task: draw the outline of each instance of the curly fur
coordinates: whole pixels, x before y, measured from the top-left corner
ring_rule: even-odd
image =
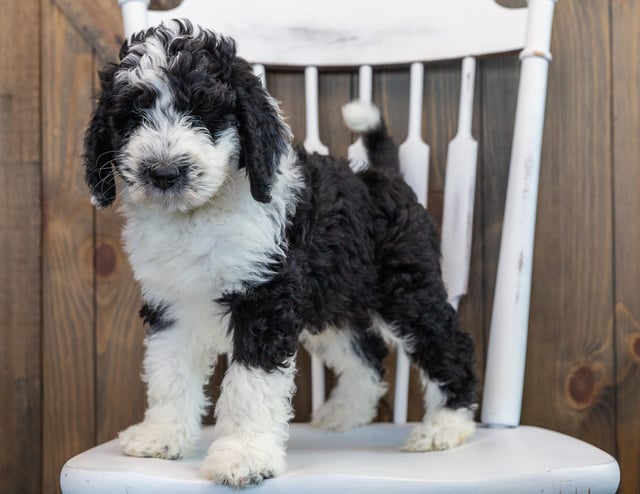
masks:
[[[141,314],[148,325],[144,371],[150,403],[143,422],[120,433],[121,446],[125,454],[174,458],[190,454],[199,430],[200,418],[209,403],[202,390],[219,353],[234,354],[216,409],[219,438],[212,445],[201,472],[216,482],[240,487],[282,473],[297,348],[300,341],[317,353],[340,375],[338,386],[314,422],[326,427],[345,430],[371,421],[377,402],[387,387],[382,380],[389,331],[421,371],[425,387],[425,418],[409,439],[407,450],[441,449],[461,443],[473,432],[472,407],[474,398],[473,345],[468,335],[458,330],[456,314],[447,301],[440,271],[438,239],[434,225],[398,172],[397,150],[375,108],[351,108],[358,116],[371,167],[354,174],[345,161],[292,148],[290,130],[246,61],[236,56],[234,41],[184,21],[173,21],[134,35],[121,49],[121,63],[108,66],[100,73],[102,91],[85,139],[86,177],[95,206],[106,207],[115,201],[117,186],[126,223],[123,234],[128,256],[145,301]],[[345,413],[349,400],[360,400],[350,411]]]

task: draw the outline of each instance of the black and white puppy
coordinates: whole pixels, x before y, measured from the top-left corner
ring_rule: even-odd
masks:
[[[173,21],[134,35],[121,49],[119,64],[108,65],[100,74],[102,89],[86,138],[86,175],[95,207],[108,207],[115,199],[117,182],[126,223],[123,234],[128,256],[145,301],[141,314],[148,323],[143,377],[147,385],[148,405],[143,422],[120,433],[121,448],[127,455],[175,458],[189,455],[199,436],[202,416],[208,404],[203,389],[219,353],[233,353],[215,410],[217,438],[210,448],[201,471],[216,482],[242,487],[283,472],[297,347],[300,341],[339,375],[338,382],[328,401],[313,415],[316,425],[340,431],[367,424],[375,416],[378,399],[385,393],[383,361],[389,343],[400,345],[422,373],[426,414],[407,440],[406,449],[413,451],[443,449],[462,444],[473,432],[474,373],[472,339],[457,329],[456,314],[447,300],[440,272],[438,239],[430,218],[398,173],[397,153],[374,106],[354,102],[344,109],[348,126],[363,133],[371,162],[369,169],[353,174],[345,160],[308,154],[291,146],[291,131],[247,62],[236,56],[234,41],[184,21]]]

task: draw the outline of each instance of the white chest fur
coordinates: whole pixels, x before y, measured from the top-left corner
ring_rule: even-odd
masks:
[[[169,303],[191,298],[213,300],[228,291],[241,290],[245,283],[257,283],[265,281],[271,276],[270,266],[276,257],[285,255],[286,243],[283,237],[288,214],[295,208],[296,191],[302,184],[290,160],[283,160],[284,170],[273,188],[271,201],[268,205],[257,202],[251,197],[247,180],[241,171],[209,204],[187,213],[169,212],[129,202],[125,191],[122,210],[127,219],[123,234],[125,245],[136,279],[140,282],[145,300],[152,302]]]

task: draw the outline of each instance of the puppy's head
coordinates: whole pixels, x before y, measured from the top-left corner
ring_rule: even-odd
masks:
[[[92,202],[99,207],[106,207],[114,201],[116,193],[115,172],[120,175],[131,201],[169,210],[188,211],[208,203],[236,169],[245,167],[253,199],[269,203],[271,188],[282,156],[289,144],[290,136],[288,128],[279,117],[278,110],[245,60],[237,57],[233,40],[193,25],[187,21],[172,21],[135,35],[122,46],[119,64],[109,65],[100,72],[101,90],[98,103],[85,137],[86,179],[92,193]]]

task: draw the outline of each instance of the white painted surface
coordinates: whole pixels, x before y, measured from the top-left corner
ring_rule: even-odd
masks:
[[[447,451],[424,453],[407,453],[399,450],[413,425],[376,424],[345,433],[331,433],[303,424],[294,424],[291,428],[286,471],[281,476],[264,482],[260,487],[251,489],[254,493],[360,493],[375,494],[431,492],[465,494],[500,494],[554,492],[614,493],[618,483],[619,470],[615,460],[607,454],[583,442],[564,435],[533,427],[521,427],[513,429],[480,429],[467,444]],[[65,494],[103,494],[116,492],[165,494],[224,493],[238,492],[227,487],[216,486],[200,477],[197,470],[213,437],[213,428],[206,428],[195,457],[176,461],[147,458],[135,458],[122,456],[115,441],[106,443],[69,460],[61,472],[61,485]]]
[[[368,159],[361,135],[359,136],[355,142],[349,146],[347,154],[351,168],[355,171],[366,167],[368,163]],[[359,67],[359,90],[358,99],[365,102],[372,102],[373,70],[370,65],[363,65]]]
[[[520,422],[526,353],[535,226],[542,134],[543,129],[552,16],[555,0],[529,0],[530,13],[527,43],[523,52],[512,150],[499,259],[489,340],[482,407],[482,421],[489,424],[515,426]]]
[[[422,120],[424,68],[423,63],[412,63],[410,69],[409,119],[407,139],[399,146],[399,155],[401,171],[405,180],[412,188],[419,202],[426,208],[427,204],[428,179],[429,171],[429,146],[422,140]],[[405,423],[407,419],[407,412],[409,388],[409,375],[410,361],[399,346],[396,364],[396,378],[394,392],[394,423],[398,424]]]
[[[259,77],[264,87],[266,88],[266,70],[264,65],[256,63],[257,64],[253,64],[253,73],[258,77]]]
[[[413,63],[410,68],[409,122],[407,138],[399,147],[399,154],[401,170],[404,179],[413,189],[419,202],[426,208],[427,200],[429,165],[429,146],[422,140],[422,120],[424,68],[423,63]]]
[[[460,300],[467,292],[470,264],[476,177],[478,143],[471,134],[472,125],[475,73],[475,58],[466,56],[462,64],[462,70],[458,124],[457,134],[448,146],[444,195],[441,250],[442,250],[442,274],[448,293],[448,299],[452,306],[457,309]]]
[[[305,68],[305,112],[306,136],[303,144],[306,150],[311,153],[316,152],[323,155],[327,155],[329,150],[321,141],[319,133],[318,88],[318,68],[310,65]]]
[[[315,413],[322,405],[325,401],[326,396],[325,393],[325,368],[321,359],[317,356],[312,354],[311,357],[311,410]]]
[[[402,349],[399,344],[397,347],[396,372],[394,390],[393,417],[394,424],[405,424],[407,421],[409,394],[409,385],[410,363],[407,355]]]
[[[318,67],[308,66],[305,69],[305,113],[306,135],[303,145],[306,150],[311,153],[316,152],[323,155],[327,155],[330,151],[321,141],[319,133],[318,88]],[[320,358],[315,355],[311,355],[312,407],[312,411],[316,411],[325,402],[325,373],[324,366]]]
[[[427,61],[510,51],[522,48],[524,41],[526,14],[525,9],[509,9],[501,7],[492,0],[395,0],[392,9],[386,0],[370,0],[364,9],[356,2],[346,2],[342,0],[325,0],[320,10],[310,3],[293,0],[274,0],[267,2],[257,2],[253,0],[235,0],[231,2],[214,2],[210,0],[185,0],[177,8],[166,11],[149,12],[149,21],[152,26],[166,19],[185,17],[195,19],[201,24],[239,40],[239,53],[250,61],[280,66],[348,66],[410,63],[417,60]],[[127,35],[131,34],[137,24],[125,24]],[[144,2],[148,0],[127,0]]]
[[[123,16],[124,32],[126,36],[130,36],[131,34],[145,29],[150,25],[147,12],[149,5],[149,0],[119,0],[119,2]]]
[[[318,67],[308,66],[305,69],[305,114],[306,136],[303,144],[306,150],[311,153],[316,152],[323,155],[327,155],[330,151],[321,141],[319,133],[318,88]],[[325,373],[324,366],[320,358],[315,355],[311,355],[312,407],[312,411],[318,410],[325,400]]]

